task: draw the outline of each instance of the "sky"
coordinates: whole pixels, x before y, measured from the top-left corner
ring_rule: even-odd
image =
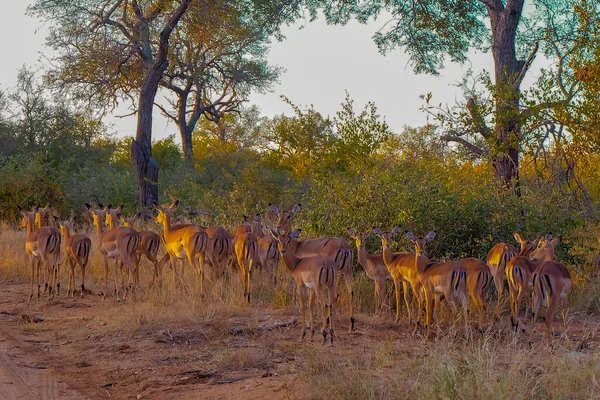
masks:
[[[397,49],[385,55],[381,55],[372,39],[373,34],[384,24],[384,20],[375,21],[367,25],[352,22],[345,26],[328,26],[322,18],[312,22],[303,21],[283,29],[286,39],[280,42],[274,41],[268,58],[271,64],[283,67],[284,71],[270,93],[250,95],[250,104],[258,105],[263,115],[270,117],[280,114],[292,115],[291,107],[281,100],[280,96],[285,95],[295,104],[305,108],[313,104],[315,110],[334,117],[344,99],[347,91],[355,102],[356,111],[360,111],[368,101],[374,102],[381,114],[393,131],[400,132],[404,126],[421,126],[427,122],[427,115],[419,110],[423,103],[419,96],[431,92],[435,103],[452,104],[462,100],[462,94],[456,85],[469,67],[476,71],[483,69],[491,71],[493,66],[491,54],[472,53],[469,57],[469,64],[461,65],[448,63],[439,76],[421,75],[414,74],[402,49]],[[43,22],[24,14],[29,1],[21,0],[5,4],[3,9],[5,17],[0,27],[0,54],[8,55],[0,65],[0,89],[7,90],[15,85],[18,71],[24,64],[43,70],[48,64],[42,55],[51,56],[50,50],[44,47],[46,30]],[[104,119],[117,136],[135,135],[136,116],[119,117],[130,113],[124,105]],[[153,137],[157,140],[172,134],[178,135],[177,127],[161,116],[159,110],[155,108]],[[541,61],[536,60],[524,84],[534,80]],[[15,36],[20,40],[6,40]]]

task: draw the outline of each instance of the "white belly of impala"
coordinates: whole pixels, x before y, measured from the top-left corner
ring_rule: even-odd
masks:
[[[39,257],[40,256],[40,252],[37,248],[36,250],[33,250],[32,253],[35,257]]]
[[[118,249],[114,249],[114,250],[107,252],[107,257],[110,258],[115,257],[119,255],[119,251]]]
[[[309,282],[305,282],[305,286],[312,290],[314,290],[314,286],[313,283]]]

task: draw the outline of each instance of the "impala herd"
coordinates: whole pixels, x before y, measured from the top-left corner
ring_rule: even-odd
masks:
[[[104,261],[104,299],[108,292],[109,258],[114,260],[114,295],[120,301],[119,266],[124,266],[128,280],[123,297],[139,285],[139,264],[143,255],[153,264],[152,284],[161,279],[163,266],[169,262],[174,285],[186,288],[183,274],[185,259],[191,264],[199,281],[199,291],[203,293],[205,277],[211,280],[226,275],[230,259],[234,258],[240,268],[244,299],[250,303],[252,274],[255,269],[265,271],[272,286],[276,284],[276,270],[281,257],[296,285],[302,312],[302,338],[306,337],[305,302],[308,293],[310,337],[314,335],[314,303],[315,297],[322,308],[322,340],[333,345],[333,318],[332,313],[337,274],[343,273],[350,298],[350,332],[354,331],[352,276],[353,248],[345,239],[334,237],[299,240],[301,229],[293,229],[293,218],[301,208],[299,203],[285,212],[270,204],[268,210],[277,217],[277,223],[269,227],[263,226],[260,214],[253,219],[247,217],[231,234],[220,226],[205,227],[190,223],[175,223],[173,214],[180,201],[169,205],[155,204],[157,215],[154,222],[162,226],[162,235],[150,230],[136,231],[133,226],[141,213],[127,219],[122,214],[122,207],[85,205],[93,217],[99,251]],[[386,282],[392,280],[395,286],[396,322],[400,320],[401,286],[409,323],[416,331],[421,325],[428,332],[440,309],[441,301],[445,299],[456,314],[461,310],[466,335],[468,331],[467,304],[470,296],[478,310],[480,331],[486,323],[486,299],[489,283],[493,277],[501,306],[504,283],[508,281],[511,311],[511,322],[514,329],[518,328],[521,302],[525,300],[525,319],[528,309],[532,309],[532,324],[536,321],[541,303],[547,306],[545,322],[549,336],[553,334],[552,323],[557,307],[562,306],[562,317],[566,318],[567,298],[571,285],[570,274],[565,265],[555,261],[555,247],[561,240],[549,234],[528,242],[517,233],[513,235],[520,246],[520,252],[510,244],[500,243],[492,247],[486,261],[474,258],[445,262],[433,262],[424,254],[427,243],[435,238],[436,231],[419,238],[409,231],[405,235],[414,245],[415,252],[394,252],[391,248],[394,236],[401,232],[398,226],[389,231],[371,227],[361,234],[350,227],[348,234],[358,247],[358,261],[375,285],[375,312],[380,313],[385,303]],[[49,206],[28,211],[18,207],[23,219],[20,226],[27,229],[26,248],[31,268],[31,287],[29,299],[33,298],[35,281],[40,298],[41,264],[45,266],[45,289],[51,299],[60,289],[58,275],[61,252],[61,234],[64,239],[64,251],[70,267],[67,295],[74,296],[76,265],[81,269],[81,296],[85,294],[85,272],[92,246],[90,238],[84,233],[73,233],[73,217],[65,221],[54,215],[61,231],[46,225],[46,215],[51,210]],[[369,254],[366,249],[366,239],[373,234],[380,236],[383,250],[382,254]],[[165,256],[158,258],[160,241],[165,249]]]

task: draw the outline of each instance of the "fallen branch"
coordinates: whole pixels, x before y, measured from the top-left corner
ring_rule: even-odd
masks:
[[[298,321],[299,320],[295,319],[290,321],[278,323],[270,325],[265,325],[259,326],[255,328],[257,331],[269,331],[280,328],[294,326],[298,324]]]
[[[214,382],[217,384],[227,384],[237,382],[243,380],[250,379],[250,376],[241,376],[243,377],[238,377],[224,380],[220,380]]]

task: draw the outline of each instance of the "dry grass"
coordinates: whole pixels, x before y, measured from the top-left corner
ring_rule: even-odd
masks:
[[[389,314],[373,316],[373,285],[362,272],[354,279],[355,309],[359,322],[359,334],[353,335],[341,334],[334,349],[307,342],[301,346],[296,339],[301,327],[293,327],[284,334],[276,332],[253,333],[258,326],[269,324],[274,314],[278,320],[300,318],[294,287],[284,266],[278,269],[278,284],[275,289],[258,273],[253,277],[252,304],[245,304],[238,271],[231,271],[230,277],[205,284],[205,294],[200,295],[194,272],[187,265],[185,273],[186,290],[174,287],[167,267],[163,274],[163,284],[148,287],[152,272],[150,264],[143,259],[141,273],[143,287],[121,305],[108,310],[107,324],[100,326],[103,335],[126,335],[132,337],[149,334],[158,342],[188,343],[178,356],[195,361],[199,369],[224,371],[277,370],[279,374],[294,377],[289,397],[303,399],[381,399],[394,398],[461,399],[521,398],[526,399],[568,398],[573,399],[599,397],[600,393],[596,378],[600,371],[600,352],[596,338],[598,308],[600,304],[598,285],[593,282],[575,282],[570,300],[571,323],[578,328],[568,328],[567,338],[555,338],[552,343],[542,340],[540,333],[535,331],[532,342],[524,335],[515,337],[502,326],[484,336],[477,334],[466,340],[447,323],[429,340],[411,337],[409,331],[392,323],[393,296],[388,296]],[[25,233],[2,226],[0,232],[0,270],[0,283],[28,282],[29,276],[24,248]],[[93,246],[86,285],[96,296],[102,291],[104,275],[102,261],[96,250],[95,235],[91,234]],[[339,280],[340,297],[334,306],[337,333],[347,330],[348,298],[344,283]],[[210,344],[211,353],[198,355],[193,345],[200,342]],[[232,329],[238,327],[246,332],[240,340],[232,336]],[[41,325],[29,324],[23,328],[32,332],[41,329]],[[67,282],[64,266],[61,271],[61,281]],[[114,287],[111,268],[109,291]],[[75,282],[80,283],[79,270]],[[317,311],[317,327],[321,317]]]

